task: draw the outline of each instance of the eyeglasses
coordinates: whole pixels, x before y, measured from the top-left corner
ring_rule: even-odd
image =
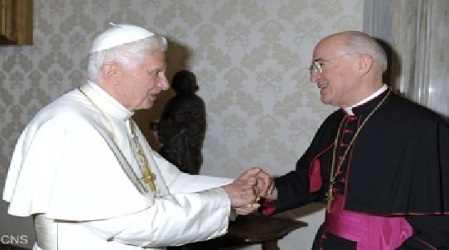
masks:
[[[327,64],[334,60],[341,58],[345,56],[352,55],[356,53],[348,53],[329,59],[318,59],[314,61],[313,62],[309,68],[310,74],[314,73],[313,72],[321,74],[323,73],[323,69],[322,67]]]

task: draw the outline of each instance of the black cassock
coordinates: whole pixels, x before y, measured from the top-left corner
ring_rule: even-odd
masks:
[[[413,235],[405,241],[399,249],[432,249],[428,244],[437,249],[449,249],[449,125],[443,118],[428,109],[389,91],[386,91],[374,99],[353,109],[354,116],[349,117],[344,110],[340,109],[331,114],[321,125],[309,147],[297,163],[295,170],[275,179],[278,196],[275,206],[274,214],[324,199],[329,186],[331,166],[344,152],[340,144],[349,144],[342,139],[345,133],[353,134],[357,129],[388,93],[387,98],[372,115],[362,128],[350,148],[344,160],[334,188],[345,195],[344,210],[381,216],[403,216],[413,228]],[[356,243],[335,236],[327,232],[321,227],[315,240],[313,249],[355,249]],[[342,125],[337,150],[334,152],[334,142],[341,123]]]

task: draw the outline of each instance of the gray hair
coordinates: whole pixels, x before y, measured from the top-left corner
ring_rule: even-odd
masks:
[[[150,54],[157,51],[167,51],[167,41],[164,37],[157,35],[153,35],[153,36],[138,40],[139,41],[132,42],[101,51],[95,52],[89,54],[87,70],[89,80],[94,81],[101,79],[101,67],[104,63],[113,61],[120,63],[129,69],[133,69],[142,62],[145,57]]]
[[[362,32],[350,32],[346,37],[345,45],[347,49],[347,53],[356,54],[366,54],[370,55],[373,59],[374,63],[377,64],[380,69],[384,72],[387,70],[388,64],[386,52],[376,40],[367,34]]]

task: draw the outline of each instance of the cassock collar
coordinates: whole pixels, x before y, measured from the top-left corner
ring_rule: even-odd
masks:
[[[362,113],[364,113],[364,110],[372,110],[368,107],[371,107],[370,103],[376,104],[379,102],[375,100],[371,102],[371,100],[376,99],[376,100],[380,98],[375,98],[377,97],[384,96],[380,94],[385,93],[388,88],[387,84],[382,84],[384,85],[375,92],[369,96],[358,103],[350,107],[347,107],[343,108],[346,114],[352,116],[352,115],[356,115]]]
[[[118,119],[126,121],[130,119],[135,112],[129,110],[122,105],[115,99],[106,92],[96,84],[93,82],[89,81],[84,85],[80,87],[95,103],[101,111],[108,115]]]

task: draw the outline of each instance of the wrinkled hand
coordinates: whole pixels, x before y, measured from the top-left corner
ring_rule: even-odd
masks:
[[[258,203],[251,203],[246,205],[234,208],[236,213],[236,214],[241,215],[247,215],[256,211],[260,206],[260,204]]]
[[[253,176],[249,176],[248,178],[239,178],[235,180],[230,184],[223,186],[223,188],[226,192],[231,202],[231,207],[239,207],[248,204],[252,203],[256,200],[257,194],[256,192],[257,178]]]
[[[262,197],[269,196],[273,191],[274,187],[274,183],[272,177],[260,168],[258,167],[254,167],[249,169],[241,175],[240,175],[239,179],[257,178],[256,179],[257,183],[255,189],[256,187],[256,192],[257,198]]]
[[[261,169],[260,168],[260,172],[257,175],[258,180],[257,182],[257,186],[259,190],[258,196],[261,197],[266,197],[270,195],[273,191],[275,187],[274,184],[273,178],[267,173]]]
[[[273,191],[274,185],[271,176],[264,172],[261,168],[253,167],[246,171],[241,175],[232,183],[228,185],[223,187],[228,194],[231,200],[231,205],[235,210],[237,214],[242,215],[246,215],[255,211],[260,207],[260,203],[258,205],[259,197],[263,197],[269,195]],[[236,188],[239,191],[235,191]]]

